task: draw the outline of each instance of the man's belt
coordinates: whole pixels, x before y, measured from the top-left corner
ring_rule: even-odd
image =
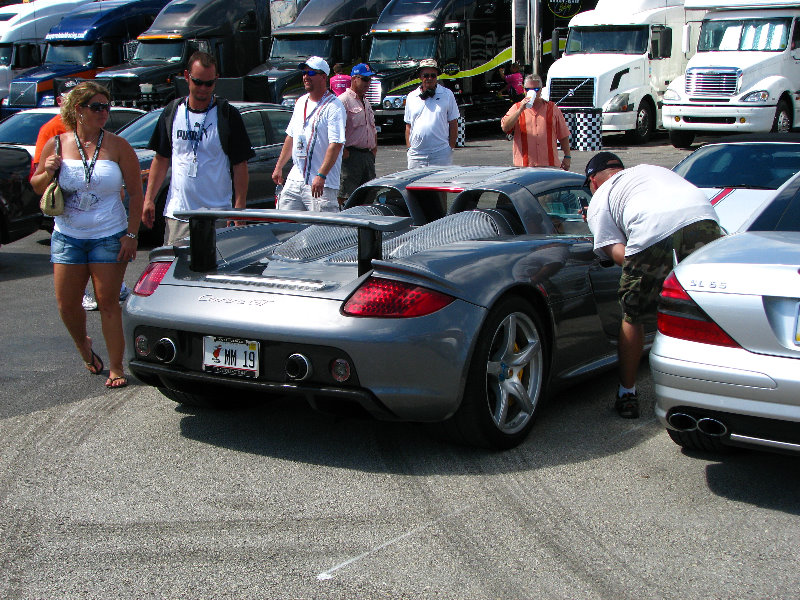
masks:
[[[366,152],[372,152],[372,150],[368,148],[363,148],[352,146],[348,146],[344,147],[349,151]]]

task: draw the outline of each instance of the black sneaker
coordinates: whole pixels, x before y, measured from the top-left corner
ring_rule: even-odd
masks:
[[[622,418],[634,419],[640,417],[638,397],[636,393],[627,393],[620,396],[618,396],[615,402],[615,409]]]

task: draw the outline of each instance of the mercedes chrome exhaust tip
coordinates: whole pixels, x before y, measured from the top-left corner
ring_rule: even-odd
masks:
[[[726,435],[728,431],[726,426],[719,420],[712,418],[702,418],[697,421],[697,430],[710,437],[722,437]]]
[[[687,432],[696,431],[699,422],[691,415],[684,413],[677,412],[670,415],[667,419],[670,426],[674,429],[681,432]]]

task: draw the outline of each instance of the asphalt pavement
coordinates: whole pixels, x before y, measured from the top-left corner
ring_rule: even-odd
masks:
[[[800,540],[800,463],[796,457],[756,452],[709,455],[680,451],[653,417],[653,390],[646,360],[639,371],[643,417],[634,421],[619,419],[610,407],[617,380],[611,371],[557,394],[543,409],[528,440],[512,451],[494,453],[449,445],[420,425],[321,415],[295,399],[277,398],[238,411],[188,410],[136,381],[122,390],[105,390],[103,377],[91,376],[84,368],[58,316],[53,296],[48,235],[41,231],[0,250],[0,599],[393,598],[409,599],[570,598],[593,599],[796,598],[800,584],[797,547]],[[467,147],[456,151],[456,164],[510,164],[511,144],[490,131],[469,133]],[[630,165],[645,162],[672,166],[685,155],[660,138],[642,147],[628,148],[611,135],[603,143]],[[382,174],[406,168],[402,145],[381,145],[377,169]],[[106,358],[98,312],[86,315],[97,352]],[[131,287],[148,262],[144,249],[127,271],[126,280]],[[573,169],[581,172],[592,153],[573,152]]]

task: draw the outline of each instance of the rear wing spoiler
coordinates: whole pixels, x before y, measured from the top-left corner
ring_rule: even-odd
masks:
[[[242,209],[243,210],[198,210],[175,212],[175,218],[189,220],[190,240],[190,269],[197,272],[208,272],[216,269],[216,231],[215,224],[216,220],[291,222],[312,225],[321,225],[357,228],[358,250],[358,272],[359,276],[370,270],[372,261],[381,259],[383,233],[397,231],[411,227],[413,220],[409,217],[404,217],[377,215],[356,215],[322,212]]]

